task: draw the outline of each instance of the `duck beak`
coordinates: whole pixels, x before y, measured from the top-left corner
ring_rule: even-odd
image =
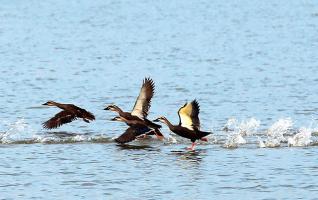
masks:
[[[117,119],[116,118],[112,118],[112,119],[109,120],[111,121],[117,121]]]
[[[154,122],[160,122],[159,118],[158,118],[154,120],[152,121]]]
[[[104,107],[104,110],[110,110],[109,106],[108,105],[105,109]]]
[[[48,103],[43,103],[45,104],[41,104],[44,105],[48,105]]]

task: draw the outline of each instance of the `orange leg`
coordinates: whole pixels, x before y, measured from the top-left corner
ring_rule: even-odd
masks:
[[[196,143],[194,141],[191,146],[192,147],[188,147],[187,150],[194,151],[195,149],[195,147]]]

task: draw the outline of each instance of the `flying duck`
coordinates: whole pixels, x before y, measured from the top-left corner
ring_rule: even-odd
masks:
[[[56,114],[54,117],[43,123],[43,128],[48,129],[52,129],[57,128],[62,125],[68,123],[72,122],[78,118],[82,118],[85,122],[89,123],[91,119],[92,120],[95,120],[95,116],[91,113],[87,111],[72,104],[66,104],[58,103],[53,101],[49,101],[41,105],[54,106],[55,106],[61,109],[62,109],[62,111]]]
[[[210,132],[206,132],[200,131],[200,121],[198,116],[200,111],[199,104],[197,101],[198,100],[194,100],[190,103],[186,103],[183,107],[180,108],[178,112],[179,118],[179,125],[172,125],[164,116],[160,117],[153,121],[160,122],[158,121],[162,122],[167,125],[170,130],[180,136],[183,137],[190,139],[192,143],[191,147],[187,148],[190,150],[194,150],[195,146],[195,141],[197,140],[201,140],[206,141],[208,140],[204,137],[212,133]]]
[[[159,129],[161,128],[161,125],[156,124],[147,119],[147,117],[149,110],[151,106],[151,100],[154,94],[154,84],[153,80],[149,78],[145,78],[144,80],[138,97],[133,108],[132,112],[125,112],[117,106],[115,105],[111,105],[107,106],[104,110],[110,110],[118,113],[121,118],[122,118],[121,121],[123,121],[129,126],[136,126],[136,125],[145,127],[146,128],[150,128],[154,130],[158,138],[163,138],[163,136]],[[118,120],[113,120],[116,121],[120,121]]]
[[[114,140],[118,143],[124,144],[125,143],[130,142],[143,135],[145,136],[148,135],[156,135],[156,131],[152,129],[147,126],[140,124],[140,123],[133,120],[129,120],[129,123],[128,120],[120,116],[118,116],[110,120],[115,121],[125,122],[127,124],[129,124],[129,128],[121,135],[117,138]]]

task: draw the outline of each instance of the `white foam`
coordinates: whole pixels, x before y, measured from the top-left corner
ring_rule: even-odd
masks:
[[[227,148],[236,148],[241,144],[246,144],[246,140],[239,134],[235,133],[237,134],[229,134],[225,143],[223,146]]]
[[[287,142],[287,140],[284,136],[284,134],[286,134],[289,132],[293,125],[291,118],[282,118],[284,119],[280,119],[271,126],[267,131],[267,137],[265,141],[262,141],[259,137],[259,147],[263,148],[265,147],[269,147],[271,148],[280,146],[282,142]]]
[[[176,144],[178,142],[177,139],[170,134],[169,135],[167,138],[167,142],[169,143]]]
[[[252,135],[256,133],[260,125],[260,121],[255,119],[256,118],[251,118],[245,121],[242,121],[239,126],[239,129],[240,135],[244,136],[245,135]]]
[[[84,135],[77,135],[71,138],[73,140],[71,141],[78,142],[88,141],[88,137]]]
[[[242,120],[240,123],[237,119],[233,118],[229,118],[227,122],[224,127],[229,130],[231,130],[235,132],[239,132],[242,135],[251,135],[255,133],[259,127],[260,125],[260,121],[255,119],[256,118],[251,118],[246,120]]]
[[[260,148],[266,148],[266,145],[263,140],[260,140],[262,139],[258,137],[259,145]]]
[[[279,141],[280,142],[285,142],[287,141],[285,137],[284,138],[284,134],[287,134],[290,129],[292,128],[293,124],[291,118],[287,118],[283,119],[280,119],[271,126],[268,130],[267,134],[269,138],[270,139],[274,139]]]
[[[229,148],[236,148],[240,145],[242,144],[246,144],[247,142],[244,136],[247,136],[252,135],[257,132],[257,128],[258,129],[260,125],[260,121],[255,119],[256,118],[251,118],[247,120],[244,120],[241,122],[233,118],[230,118],[226,124],[225,127],[227,127],[227,129],[233,130],[233,132],[228,134],[224,147]]]
[[[312,142],[311,137],[312,130],[309,128],[301,127],[303,128],[300,128],[299,132],[292,137],[289,137],[288,140],[288,146],[299,146],[297,147],[303,146],[307,146]]]
[[[265,141],[259,140],[259,147],[262,148],[267,148],[265,147],[269,148],[280,147],[281,144],[279,140],[275,139],[270,139],[272,140],[267,140]]]
[[[237,127],[238,121],[237,123],[237,119],[233,118],[229,118],[224,127],[225,128],[228,130],[233,130]]]
[[[12,123],[5,121],[2,122],[6,130],[5,129],[4,133],[0,134],[0,141],[3,143],[12,143],[17,141],[30,140],[32,139],[34,134],[35,134],[35,130],[33,130],[29,124],[25,121],[26,120],[22,118],[20,119],[16,120],[18,121]]]
[[[61,139],[55,136],[44,136],[42,137],[36,137],[39,139],[35,140],[40,143],[58,143],[62,140]]]
[[[215,132],[211,131],[213,133],[205,137],[208,141],[207,142],[203,141],[205,142],[200,142],[200,139],[199,141],[200,143],[207,144],[214,144],[218,142],[216,135],[212,134]]]

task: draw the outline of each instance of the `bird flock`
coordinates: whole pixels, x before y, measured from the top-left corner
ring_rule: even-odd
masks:
[[[164,137],[160,130],[162,126],[154,122],[160,122],[167,125],[170,130],[171,131],[180,136],[191,140],[192,144],[188,149],[193,151],[195,148],[196,140],[207,141],[206,135],[212,134],[210,132],[200,131],[200,124],[199,115],[200,107],[198,101],[194,100],[186,103],[178,110],[179,120],[179,125],[172,125],[166,117],[162,116],[152,121],[147,119],[148,113],[151,106],[151,100],[154,94],[155,84],[151,78],[144,78],[139,95],[131,112],[126,112],[114,104],[107,106],[104,110],[114,111],[119,115],[110,120],[115,121],[123,122],[129,126],[125,131],[125,132],[115,139],[116,143],[124,144],[132,141],[136,139],[154,135],[161,141]],[[54,129],[80,118],[86,123],[95,120],[95,116],[90,112],[72,104],[64,104],[53,101],[48,101],[42,105],[50,106],[54,106],[63,110],[47,121],[43,123],[43,128],[48,129]]]

